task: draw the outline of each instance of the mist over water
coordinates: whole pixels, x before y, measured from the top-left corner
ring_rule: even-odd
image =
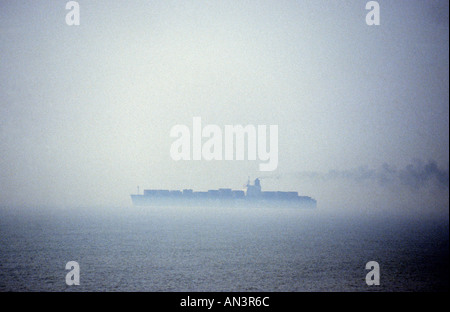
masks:
[[[60,208],[16,208],[2,207],[0,213],[0,291],[400,291],[448,291],[449,235],[448,216],[400,215],[385,213],[338,213],[330,211],[284,208],[178,207]],[[65,263],[76,260],[80,265],[80,286],[65,286]],[[378,261],[381,273],[380,286],[367,286],[365,264],[370,261]]]
[[[367,25],[366,1],[169,1],[145,0],[123,1],[80,1],[80,25],[67,25],[67,1],[36,0],[32,1],[1,1],[0,14],[0,291],[448,291],[449,225],[449,0],[380,1],[381,25]],[[150,189],[207,191],[220,188],[243,189],[248,178],[262,178],[262,191],[291,191],[317,199],[318,209],[202,207],[130,207],[130,193]],[[226,160],[226,151],[238,147],[223,143],[223,160],[194,157],[194,120],[201,121],[201,136],[195,136],[202,147],[209,141],[202,131],[210,125],[224,133],[227,125],[277,128],[277,153],[267,137],[274,166],[267,172],[260,169],[265,157],[248,157],[254,150],[246,138],[243,161]],[[192,160],[174,160],[170,152],[176,138],[170,135],[175,125],[185,125],[192,134]],[[71,260],[81,264],[81,286],[65,285],[65,264]],[[365,263],[377,260],[381,270],[381,286],[367,287]]]

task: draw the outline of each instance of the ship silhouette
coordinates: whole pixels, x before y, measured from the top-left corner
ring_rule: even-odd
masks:
[[[132,204],[139,206],[167,206],[174,205],[178,206],[183,205],[211,205],[254,206],[293,206],[303,208],[315,208],[317,204],[316,200],[308,196],[299,196],[297,192],[291,191],[287,192],[283,191],[262,191],[260,179],[256,178],[252,186],[249,180],[245,186],[246,190],[233,190],[230,188],[221,188],[213,190],[203,191],[193,191],[192,189],[174,190],[150,189],[145,189],[143,194],[131,194]]]

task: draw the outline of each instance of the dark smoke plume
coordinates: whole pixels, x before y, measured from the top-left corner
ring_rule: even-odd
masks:
[[[419,189],[426,186],[435,185],[442,189],[449,189],[449,169],[443,169],[439,168],[435,161],[429,161],[425,163],[421,161],[416,161],[402,169],[398,169],[386,163],[382,165],[380,169],[371,169],[367,166],[362,166],[357,168],[346,170],[331,170],[327,173],[313,172],[299,172],[295,175],[299,178],[320,179],[325,180],[342,179],[354,181],[358,183],[366,181],[373,181],[384,186],[388,186],[396,184],[408,186],[413,189]]]

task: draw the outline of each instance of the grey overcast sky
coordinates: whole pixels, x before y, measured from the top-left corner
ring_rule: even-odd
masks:
[[[298,191],[316,198],[320,207],[375,209],[393,199],[398,207],[448,209],[449,125],[449,1],[380,0],[381,26],[366,26],[366,1],[299,0],[295,1],[78,1],[81,11],[79,26],[66,26],[66,1],[2,1],[0,6],[0,205],[47,205],[130,205],[129,194],[136,192],[136,188],[186,188],[203,189],[223,187],[241,188],[249,177],[264,176],[262,188]],[[259,161],[172,161],[169,152],[173,139],[168,134],[175,124],[184,124],[191,128],[193,116],[201,116],[203,124],[279,125],[279,163],[276,172],[258,172]],[[380,183],[381,172],[391,172],[396,177],[391,184]],[[424,186],[406,182],[409,176],[426,180]]]

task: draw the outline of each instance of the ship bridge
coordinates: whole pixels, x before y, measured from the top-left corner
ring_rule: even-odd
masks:
[[[246,186],[247,187],[247,191],[246,196],[249,197],[257,197],[261,196],[261,187],[259,178],[256,178],[253,185],[250,184],[250,179],[248,182]]]

